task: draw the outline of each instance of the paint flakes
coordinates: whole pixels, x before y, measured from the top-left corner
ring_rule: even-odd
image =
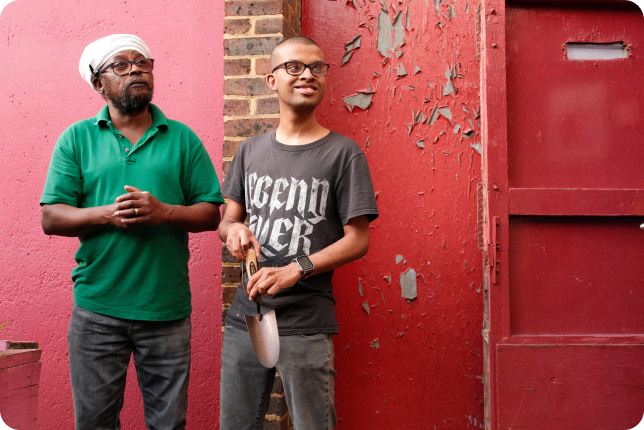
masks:
[[[442,107],[438,109],[439,113],[450,121],[450,125],[451,123],[453,126],[452,119],[452,114],[449,108],[450,107]]]
[[[415,90],[415,87],[411,85],[407,84],[408,86],[411,90]]]
[[[395,258],[396,264],[399,264],[402,260],[403,262],[404,257],[401,255],[396,255]]]
[[[362,285],[362,283],[360,279],[358,280],[359,282],[359,293],[361,297],[364,297]]]
[[[368,302],[364,302],[362,305],[363,308],[367,314],[368,316],[369,314],[369,309]]]
[[[468,116],[470,116],[470,113],[468,109],[463,105],[462,108],[465,113],[467,113]]]
[[[379,338],[375,338],[370,344],[370,347],[373,348],[379,349],[380,345],[379,342]]]
[[[461,127],[460,124],[457,124],[454,128],[454,134],[458,134],[458,131],[459,133]]]
[[[403,54],[403,51],[399,49],[399,50],[396,51],[396,56],[398,60]]]
[[[370,139],[369,137],[368,137],[365,143],[365,147],[369,147]]]
[[[466,4],[465,11],[466,14],[469,14],[469,4]]]
[[[408,299],[415,299],[417,296],[417,284],[416,273],[414,269],[410,268],[405,272],[400,274],[401,293],[401,297]]]
[[[377,78],[381,77],[381,75],[374,71],[373,74],[374,72],[374,76],[379,77]]]
[[[440,7],[439,9],[440,0],[433,0],[434,6],[436,10],[437,15],[440,19]]]
[[[419,111],[414,118],[414,125],[415,125],[419,124],[421,120],[422,110],[419,110]],[[413,111],[412,109],[412,113],[413,115]]]
[[[401,77],[407,75],[407,72],[403,64],[401,63],[397,68],[397,76]]]
[[[414,75],[420,72],[421,71],[420,67],[416,66],[415,68]]]
[[[362,35],[358,35],[353,39],[345,44],[345,49],[346,51],[342,59],[341,66],[342,66],[348,62],[354,50],[360,48],[361,39]]]
[[[343,55],[341,63],[341,67],[349,61],[353,53],[353,51],[348,51]]]
[[[378,16],[377,23],[378,32],[377,41],[377,48],[379,53],[385,57],[390,57],[392,52],[396,51],[396,48],[404,45],[404,30],[402,20],[402,11],[399,11],[391,22],[386,7],[383,8]]]
[[[455,12],[454,7],[453,5],[449,5],[449,17],[450,19],[455,17]]]
[[[467,127],[463,129],[463,137],[467,138],[471,138],[473,135],[474,131],[471,127]]]
[[[409,6],[407,9],[405,20],[405,29],[408,30],[410,29],[410,19]]]
[[[434,106],[431,113],[429,117],[428,123],[429,125],[433,125],[436,120],[438,116],[438,110],[437,106]]]
[[[424,150],[424,140],[424,139],[417,142],[416,141],[416,145],[420,148],[423,148]]]
[[[372,97],[373,97],[373,93],[359,92],[360,93],[345,98],[343,99],[344,103],[348,106],[357,107],[361,108],[362,110],[366,110],[370,106]]]
[[[478,153],[482,155],[482,147],[481,143],[471,143],[470,146]]]

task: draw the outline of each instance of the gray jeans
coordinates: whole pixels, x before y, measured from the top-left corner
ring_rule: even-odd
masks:
[[[334,378],[336,374],[333,365],[334,356],[332,335],[328,334],[280,336],[280,356],[275,369],[266,369],[259,362],[254,353],[248,332],[226,325],[222,353],[222,369],[220,390],[220,401],[221,407],[220,430],[258,430],[263,429],[264,416],[267,411],[276,370],[279,372],[284,387],[286,400],[295,430],[333,430],[336,424],[336,415],[334,405]]]
[[[173,321],[145,321],[120,319],[92,312],[74,305],[70,322],[68,337],[69,357],[76,430],[117,430],[121,428],[119,416],[123,405],[127,369],[132,352],[143,401],[146,426],[151,430],[177,430],[185,428],[191,351],[191,322],[189,317]]]

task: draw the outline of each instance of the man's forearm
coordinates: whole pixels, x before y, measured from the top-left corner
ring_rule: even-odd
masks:
[[[200,202],[190,206],[168,205],[168,214],[165,223],[189,232],[194,233],[206,231],[212,231],[218,228],[220,222],[220,218],[219,206],[213,203],[205,202]]]
[[[220,239],[223,243],[226,243],[227,241],[228,236],[228,232],[231,226],[239,222],[224,214],[224,215],[219,226],[218,232]]]
[[[112,224],[116,205],[115,204],[97,207],[87,208],[79,208],[64,204],[52,204],[50,205],[44,205],[42,209],[41,224],[44,232],[49,235],[56,235],[70,237],[78,237],[93,232],[105,225]]]
[[[367,253],[369,246],[369,222],[366,216],[352,219],[349,224],[345,227],[345,236],[336,242],[309,257],[315,266],[312,275],[314,275],[336,269],[349,263],[363,256]]]

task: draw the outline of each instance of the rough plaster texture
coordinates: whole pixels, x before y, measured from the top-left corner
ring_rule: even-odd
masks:
[[[95,115],[105,102],[78,75],[78,61],[83,49],[90,42],[109,33],[137,33],[148,43],[155,59],[155,101],[169,117],[187,123],[202,138],[220,177],[222,164],[223,50],[222,36],[224,3],[203,0],[175,1],[56,0],[18,0],[5,7],[0,18],[1,45],[0,50],[0,181],[3,191],[0,205],[0,323],[11,323],[0,334],[0,338],[38,341],[42,350],[42,370],[38,417],[41,430],[73,428],[73,414],[68,365],[66,334],[72,303],[71,271],[74,265],[73,254],[79,241],[75,238],[46,237],[41,230],[39,201],[53,147],[60,133],[71,123]],[[221,329],[221,244],[215,233],[191,235],[190,243],[192,254],[190,265],[193,297],[193,370],[191,375],[188,429],[216,428],[218,420]],[[123,429],[144,429],[143,414],[134,372],[130,369],[125,405],[122,415]]]
[[[338,429],[469,429],[483,427],[483,367],[482,346],[483,294],[482,255],[477,242],[477,184],[480,180],[481,156],[470,144],[482,142],[479,126],[479,64],[476,60],[475,20],[477,3],[470,0],[424,0],[378,1],[304,1],[303,6],[303,34],[319,42],[330,66],[325,99],[317,112],[320,123],[353,138],[364,149],[371,168],[381,218],[372,223],[370,251],[365,258],[335,272],[334,285],[341,334],[335,338]],[[390,44],[385,57],[378,51],[378,41]],[[348,99],[356,105],[345,107],[345,99],[356,94],[365,96]],[[418,297],[409,300],[400,296],[410,290]],[[416,274],[416,290],[409,276],[412,268]],[[402,30],[405,44],[394,47],[401,35]],[[359,48],[354,47],[357,35],[362,35]],[[378,32],[379,15],[384,33]],[[402,291],[400,274],[407,288]],[[344,56],[351,58],[341,67]]]

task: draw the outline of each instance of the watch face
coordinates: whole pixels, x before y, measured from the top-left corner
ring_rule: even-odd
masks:
[[[313,265],[309,258],[306,256],[301,256],[296,259],[301,268],[306,271],[313,269]]]

